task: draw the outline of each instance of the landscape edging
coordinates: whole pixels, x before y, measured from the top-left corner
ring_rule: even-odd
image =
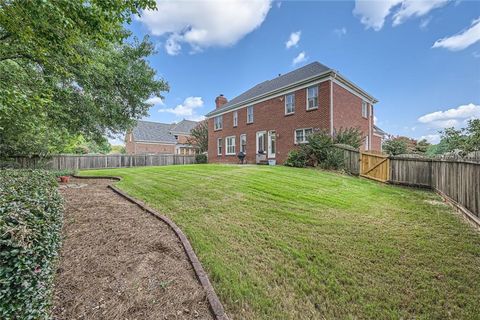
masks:
[[[107,186],[113,191],[122,197],[135,204],[142,209],[168,225],[176,235],[181,242],[188,259],[194,270],[195,274],[206,294],[209,305],[215,319],[220,320],[229,320],[229,319],[225,312],[223,305],[217,295],[209,279],[193,249],[188,239],[182,231],[172,220],[149,207],[144,203],[127,194],[127,193],[110,184]],[[107,179],[121,181],[122,177],[110,176],[83,176],[73,175],[74,178],[85,179]]]

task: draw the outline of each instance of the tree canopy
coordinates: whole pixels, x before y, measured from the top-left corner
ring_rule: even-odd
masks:
[[[20,0],[16,1],[0,0],[0,152],[1,156],[40,154],[63,151],[79,134],[87,141],[103,143],[106,135],[124,132],[133,126],[135,120],[147,115],[151,106],[145,102],[150,96],[159,96],[169,88],[165,80],[157,78],[153,70],[146,59],[155,52],[148,38],[140,40],[131,37],[123,25],[131,20],[132,14],[139,14],[142,9],[154,8],[155,0],[98,0],[80,1],[58,0]]]

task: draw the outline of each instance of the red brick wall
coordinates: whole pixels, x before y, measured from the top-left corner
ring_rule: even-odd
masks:
[[[147,143],[135,142],[134,140],[130,141],[131,133],[127,134],[125,139],[126,153],[129,154],[171,154],[175,153],[175,145],[168,144],[154,143]]]
[[[256,163],[256,132],[275,130],[277,135],[276,142],[277,147],[276,156],[277,163],[283,163],[289,151],[295,147],[294,142],[294,133],[295,129],[306,128],[330,129],[330,105],[329,101],[330,91],[330,82],[326,81],[319,84],[319,108],[315,110],[306,111],[306,88],[295,91],[295,114],[285,116],[285,96],[273,98],[266,101],[254,104],[254,121],[251,125],[246,123],[247,113],[246,108],[238,109],[238,127],[233,128],[233,111],[227,113],[223,115],[223,129],[218,131],[214,131],[214,118],[208,119],[209,141],[209,148],[208,152],[209,162],[219,162],[238,163],[238,158],[234,155],[225,156],[225,137],[230,136],[235,136],[236,146],[235,152],[238,153],[240,149],[240,143],[239,139],[241,134],[246,134],[247,141],[246,152],[246,159],[248,163]],[[217,138],[223,138],[222,156],[217,156]]]
[[[372,150],[381,151],[381,142],[382,138],[378,136],[374,135],[373,134],[372,141]]]
[[[369,135],[370,137],[370,150],[377,150],[372,141],[373,132],[369,132],[373,127],[373,111],[370,115],[370,106],[368,107],[369,113],[368,118],[362,117],[362,99],[335,83],[333,85],[333,115],[334,129],[337,131],[343,128],[358,127],[362,132],[362,137]],[[364,150],[364,144],[360,149]]]

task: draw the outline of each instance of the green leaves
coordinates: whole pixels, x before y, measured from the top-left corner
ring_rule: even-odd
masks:
[[[50,302],[51,286],[55,269],[55,263],[60,245],[63,207],[61,196],[58,194],[56,181],[53,175],[45,171],[19,170],[0,170],[0,315],[0,319],[47,319]]]

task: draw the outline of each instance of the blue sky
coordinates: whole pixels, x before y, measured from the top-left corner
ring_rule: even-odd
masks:
[[[167,122],[199,118],[214,108],[214,99],[220,92],[230,99],[258,83],[316,60],[338,71],[381,101],[375,107],[377,124],[389,133],[417,138],[426,137],[434,142],[438,140],[438,130],[448,126],[462,127],[468,119],[480,117],[480,1],[416,0],[352,1],[290,1],[272,2],[268,0],[248,1],[227,0],[221,1],[160,1],[156,2],[159,10],[155,12],[146,12],[128,27],[140,38],[148,34],[159,52],[150,58],[151,65],[169,82],[171,89],[162,100],[153,98],[149,121]]]

